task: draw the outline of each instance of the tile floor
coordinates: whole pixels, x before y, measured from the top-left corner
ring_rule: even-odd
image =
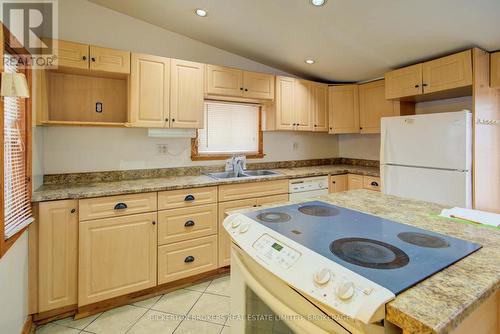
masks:
[[[117,308],[79,320],[75,320],[71,317],[60,320],[36,328],[36,334],[74,334],[83,333],[106,334],[185,334],[189,333],[200,334],[230,334],[230,330],[226,323],[230,308],[229,301],[229,276],[225,276],[213,280],[182,289],[177,290],[167,294]]]

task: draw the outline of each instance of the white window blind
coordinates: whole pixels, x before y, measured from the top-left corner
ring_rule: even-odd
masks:
[[[25,99],[14,97],[4,97],[4,186],[4,219],[5,229],[4,238],[8,239],[33,221],[31,209],[29,190],[29,185],[27,177],[26,128],[26,118]],[[13,73],[17,71],[17,69],[13,62],[5,62],[5,71]]]
[[[245,153],[258,153],[259,149],[259,116],[260,106],[248,104],[206,101],[204,114],[205,120],[205,128],[198,130],[198,154],[222,154]]]

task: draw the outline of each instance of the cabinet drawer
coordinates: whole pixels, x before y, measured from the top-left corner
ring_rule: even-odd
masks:
[[[259,206],[270,204],[285,203],[289,201],[289,195],[287,194],[280,194],[282,195],[266,196],[268,197],[257,198],[256,200],[256,204]]]
[[[163,211],[158,212],[159,229],[158,236],[158,244],[160,245],[206,236],[217,233],[217,204],[210,204],[193,207],[175,209]]]
[[[116,217],[133,214],[157,211],[157,193],[154,192],[150,193],[113,196],[79,200],[80,221],[92,220],[96,219],[112,217]]]
[[[219,186],[219,202],[227,201],[268,196],[288,193],[288,180],[277,180],[275,181],[270,181],[256,182],[240,184],[235,184],[225,185]]]
[[[363,187],[366,189],[374,190],[376,191],[380,191],[381,181],[380,177],[364,176],[363,179]]]
[[[161,246],[158,249],[158,284],[162,284],[208,271],[213,270],[217,268],[217,236],[209,236],[192,240]]]
[[[163,210],[168,209],[189,207],[206,204],[216,203],[217,199],[217,187],[204,187],[206,188],[201,188],[183,189],[170,191],[160,192],[158,194],[158,210]]]

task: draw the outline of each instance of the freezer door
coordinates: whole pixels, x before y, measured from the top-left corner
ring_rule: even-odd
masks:
[[[471,114],[467,111],[458,112],[382,118],[381,123],[381,164],[388,164],[427,167],[461,170],[470,170],[472,149],[471,142]]]
[[[471,208],[472,204],[471,195],[471,172],[465,172],[409,167],[391,166],[381,165],[382,187],[383,193],[402,197],[432,202],[448,206],[456,206],[466,208]]]

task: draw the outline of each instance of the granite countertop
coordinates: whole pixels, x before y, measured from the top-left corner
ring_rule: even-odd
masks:
[[[316,198],[333,204],[385,218],[390,220],[481,244],[483,248],[428,278],[400,294],[392,301],[386,305],[386,319],[409,333],[428,334],[432,333],[439,334],[448,333],[456,327],[488,298],[500,290],[500,230],[463,223],[443,218],[437,216],[444,207],[436,204],[391,196],[368,190],[353,190],[322,196]],[[235,211],[237,212],[248,211],[253,209]],[[276,205],[266,205],[271,207]]]
[[[87,198],[117,195],[191,188],[226,184],[254,182],[323,175],[351,173],[373,176],[379,176],[379,169],[376,167],[372,167],[352,165],[322,165],[318,166],[272,169],[281,175],[276,175],[261,177],[248,177],[240,179],[221,180],[217,180],[202,174],[196,175],[174,176],[159,178],[149,178],[123,181],[103,182],[96,182],[72,184],[51,184],[43,185],[34,192],[32,198],[32,202],[38,202],[54,200]]]

